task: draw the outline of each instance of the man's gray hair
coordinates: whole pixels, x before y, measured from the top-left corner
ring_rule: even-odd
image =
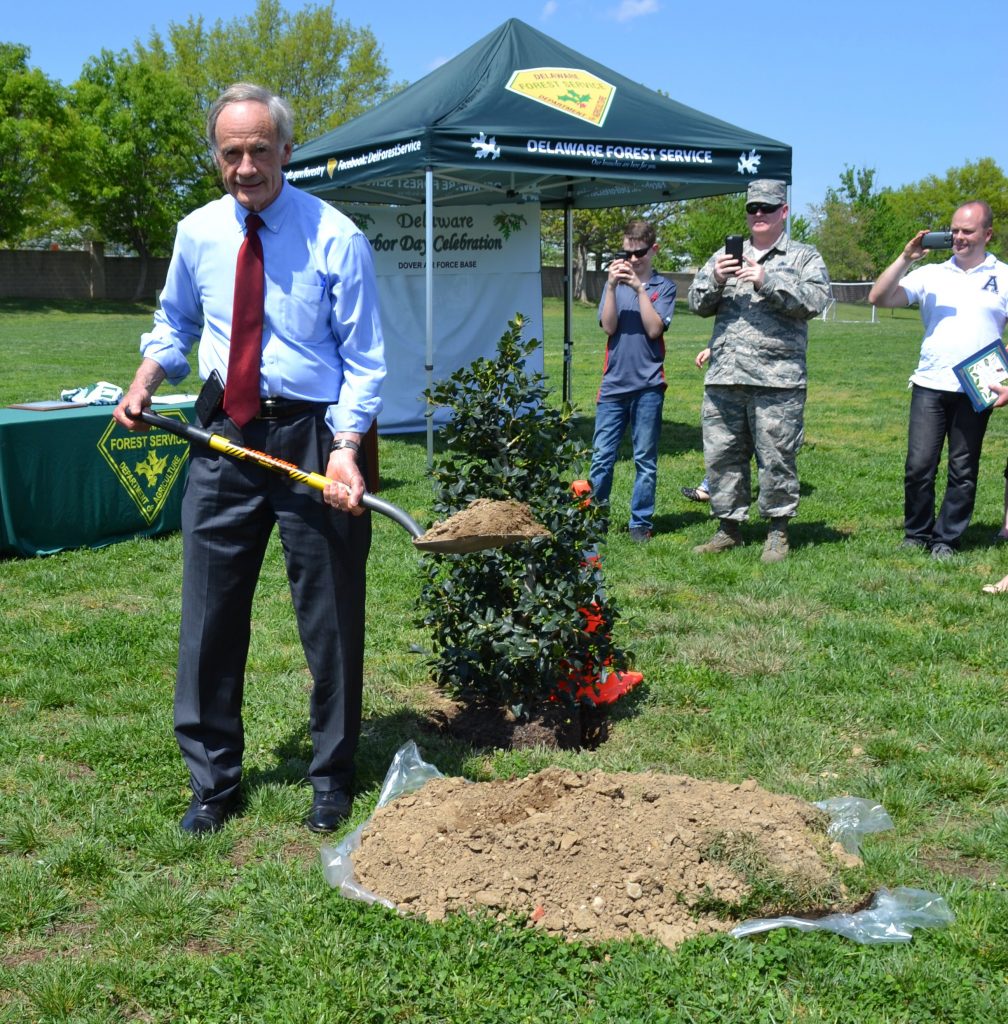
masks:
[[[210,109],[207,120],[207,137],[212,153],[217,154],[219,150],[216,138],[216,124],[222,110],[230,104],[242,102],[259,102],[266,106],[275,129],[278,141],[282,147],[292,142],[294,117],[292,109],[287,102],[265,87],[250,83],[234,83],[219,96]]]

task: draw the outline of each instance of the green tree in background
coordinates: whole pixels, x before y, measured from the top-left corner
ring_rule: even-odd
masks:
[[[228,85],[241,80],[258,81],[287,98],[294,109],[298,139],[303,141],[370,108],[393,91],[381,51],[372,33],[335,18],[333,5],[309,6],[290,14],[275,0],[260,0],[251,16],[205,28],[201,18],[169,26],[167,41],[155,32],[146,46],[138,41],[132,53],[103,51],[86,63],[77,82],[66,91],[27,69],[27,48],[6,44],[0,47],[0,185],[0,238],[11,240],[52,228],[64,208],[78,237],[119,245],[137,253],[144,261],[137,297],[144,293],[148,257],[169,254],[177,221],[194,208],[222,193],[218,173],[205,139],[205,119],[211,103]],[[57,167],[50,172],[46,154],[61,153]]]
[[[863,281],[873,277],[874,259],[863,246],[863,228],[854,210],[846,203],[826,200],[817,210],[816,216],[821,218],[814,236],[816,245],[826,264],[832,281]]]
[[[948,170],[944,176],[933,175],[895,190],[876,188],[876,169],[844,167],[838,188],[830,188],[822,204],[813,207],[813,240],[821,252],[834,281],[872,280],[893,261],[908,240],[920,229],[937,230],[948,228],[955,209],[969,200],[982,199],[991,204],[995,219],[991,250],[1002,257],[1008,252],[1008,178],[993,159],[984,158]],[[948,252],[937,252],[927,258],[932,262],[948,259]]]
[[[252,81],[272,89],[290,103],[295,113],[296,144],[310,139],[369,110],[395,91],[379,44],[370,29],[360,29],[336,17],[334,5],[308,5],[295,12],[285,11],[278,0],[258,0],[253,14],[225,23],[219,20],[207,29],[201,16],[183,23],[170,23],[166,38],[153,31],[147,44],[136,43],[137,59],[174,73],[196,100],[195,132],[202,138],[208,109],[221,92],[236,81]]]
[[[620,245],[622,228],[629,219],[637,217],[649,220],[656,226],[659,248],[653,267],[660,272],[676,271],[688,266],[701,266],[724,242],[725,234],[746,234],[745,193],[738,193],[656,204],[644,208],[622,207],[573,211],[572,218],[574,261],[574,296],[584,301],[588,300],[585,269],[600,268]],[[563,244],[563,215],[561,211],[544,211],[542,215],[542,241],[543,263],[558,266],[562,262]],[[790,235],[797,240],[806,241],[811,234],[811,225],[805,217],[792,217]]]
[[[680,255],[679,266],[701,267],[723,244],[727,234],[748,234],[748,227],[745,211],[745,192],[704,197],[682,201],[666,233],[666,244]],[[810,225],[803,216],[791,216],[790,236],[799,241],[806,241],[810,233]]]
[[[87,63],[78,81],[71,87],[67,124],[61,135],[62,150],[71,157],[62,162],[57,184],[64,201],[93,239],[128,246],[144,260],[136,297],[143,295],[148,257],[170,252],[177,220],[212,195],[197,159],[197,144],[191,133],[194,99],[174,75],[137,61],[125,52],[117,54],[105,51]]]
[[[49,79],[39,70],[28,67],[29,49],[21,44],[0,43],[0,241],[11,243],[19,241],[45,217],[49,207],[50,181],[55,165],[65,159],[56,142],[55,134],[65,119],[63,87]]]
[[[606,209],[574,210],[571,215],[572,234],[573,296],[582,301],[589,301],[586,274],[587,269],[601,269],[604,264],[621,245],[623,226],[630,217],[637,215],[620,206]],[[558,266],[562,262],[564,243],[564,211],[551,210],[542,212],[541,225],[543,250],[551,253]]]
[[[713,253],[723,245],[726,234],[746,234],[745,193],[739,193],[698,198],[680,203],[672,230],[670,242],[686,259],[689,264],[697,267],[702,266]]]
[[[895,239],[883,267],[894,259],[900,247],[920,228],[947,229],[956,208],[968,201],[978,199],[987,201],[991,206],[994,217],[994,234],[988,248],[1003,259],[1008,255],[1008,177],[993,159],[986,157],[948,170],[944,176],[931,175],[912,185],[903,187],[887,196],[894,214],[908,231],[904,230],[900,240]]]
[[[216,96],[235,80],[254,80],[273,89],[292,102],[298,144],[365,112],[397,91],[374,33],[337,17],[333,2],[287,11],[278,0],[258,0],[251,15],[207,26],[201,16],[170,25],[164,35],[155,31],[129,53],[102,53],[87,62],[77,83],[68,90],[28,65],[29,48],[16,43],[0,43],[0,243],[71,237],[116,243],[144,256],[168,254],[176,219],[221,191],[218,174],[205,140],[205,115]],[[810,217],[791,216],[791,237],[817,244],[834,280],[871,280],[886,267],[916,230],[947,228],[956,207],[969,199],[984,198],[994,209],[995,229],[991,250],[1008,257],[1008,178],[993,159],[984,158],[896,189],[879,187],[875,169],[846,166]],[[659,244],[655,268],[665,272],[703,264],[729,234],[746,231],[743,193],[645,206],[573,211],[574,294],[587,301],[586,270],[600,268],[619,246],[623,223],[635,216],[655,222]],[[560,263],[564,242],[563,213],[544,210],[542,217],[543,261]]]
[[[654,223],[658,237],[659,251],[654,261],[655,270],[676,270],[682,265],[675,252],[666,245],[666,230],[674,215],[674,204],[662,203],[644,207],[616,207],[597,209],[579,209],[572,212],[573,280],[573,295],[582,301],[589,301],[585,272],[589,269],[602,269],[606,263],[621,246],[623,227],[630,219],[641,218]],[[542,212],[541,229],[543,261],[551,265],[560,265],[563,259],[564,237],[564,211],[548,210]]]
[[[813,208],[814,240],[834,281],[860,281],[874,278],[876,260],[868,246],[870,236],[878,243],[881,225],[887,218],[888,211],[883,197],[875,188],[875,169],[846,166],[840,176],[840,187],[830,187],[822,204]]]

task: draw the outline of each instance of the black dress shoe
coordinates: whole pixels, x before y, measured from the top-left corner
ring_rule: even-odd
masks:
[[[352,798],[345,790],[337,789],[329,791],[315,791],[311,809],[304,822],[307,828],[315,832],[326,833],[335,831],[350,815],[352,808]]]
[[[208,803],[201,802],[195,795],[180,823],[180,829],[192,835],[202,835],[218,831],[222,828],[227,818],[234,812],[236,805],[236,800],[215,801]]]

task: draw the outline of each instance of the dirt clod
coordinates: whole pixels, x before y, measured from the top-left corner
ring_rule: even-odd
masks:
[[[520,779],[472,784],[460,778],[438,779],[376,811],[353,858],[355,876],[365,888],[394,902],[400,909],[438,921],[451,912],[489,912],[502,921],[517,917],[527,925],[565,938],[594,941],[644,935],[671,947],[693,935],[731,929],[741,906],[746,917],[842,909],[844,891],[826,832],[826,816],[796,798],[768,793],[750,780],[738,785],[653,773],[578,773],[558,767]]]

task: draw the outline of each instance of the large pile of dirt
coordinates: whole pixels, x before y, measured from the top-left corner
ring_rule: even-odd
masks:
[[[847,909],[837,869],[846,854],[826,837],[826,816],[810,805],[790,797],[771,794],[750,781],[735,785],[653,773],[582,773],[553,768],[522,779],[472,784],[460,778],[435,779],[375,812],[353,857],[354,873],[360,884],[406,911],[437,920],[452,912],[483,911],[572,939],[599,940],[644,935],[670,946],[699,933],[728,930],[737,922],[726,915],[742,906],[747,917]]]

